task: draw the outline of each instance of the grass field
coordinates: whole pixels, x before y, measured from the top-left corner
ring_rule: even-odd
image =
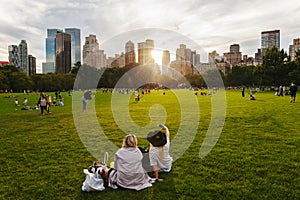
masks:
[[[172,171],[167,174],[162,174],[163,182],[156,183],[150,188],[138,192],[129,190],[114,190],[107,188],[101,193],[85,193],[80,190],[85,177],[82,170],[88,167],[95,159],[85,147],[82,142],[75,127],[72,111],[72,98],[65,93],[62,94],[66,105],[62,107],[51,107],[52,114],[40,115],[40,110],[21,110],[22,106],[15,108],[14,103],[14,98],[5,98],[6,94],[0,95],[0,178],[0,199],[147,199],[300,199],[300,125],[299,121],[300,107],[300,100],[295,103],[289,103],[289,97],[275,97],[273,93],[265,92],[255,94],[257,101],[251,101],[241,97],[240,91],[226,91],[226,118],[222,133],[216,145],[208,155],[203,158],[199,158],[199,150],[204,139],[211,119],[211,96],[197,96],[200,112],[200,119],[195,138],[183,155],[173,163]],[[156,104],[163,106],[167,117],[166,122],[170,130],[173,139],[181,121],[180,105],[175,95],[169,90],[165,96],[159,91],[146,95],[137,103],[131,98],[129,104],[131,118],[138,126],[145,126],[150,122],[149,109]],[[95,101],[95,108],[100,126],[113,144],[120,147],[125,134],[118,126],[111,111],[111,94],[97,91]],[[11,94],[17,96],[21,104],[24,97],[29,98],[29,105],[34,106],[39,96],[35,94]],[[146,139],[140,138],[139,145],[148,146]],[[92,109],[92,102],[89,102],[87,116]],[[187,96],[194,92],[188,91],[180,91]],[[129,97],[120,94],[120,99]]]

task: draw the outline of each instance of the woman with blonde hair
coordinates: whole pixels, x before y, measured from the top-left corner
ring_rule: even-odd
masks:
[[[149,139],[150,143],[151,143],[149,153],[150,164],[153,168],[153,170],[156,181],[162,181],[164,180],[159,178],[159,172],[170,172],[171,170],[173,158],[169,155],[170,141],[170,135],[168,127],[164,125],[160,125],[162,129],[166,131],[165,136],[163,141],[161,137],[161,139],[157,140],[158,135],[153,135],[155,136],[155,140],[153,140],[153,141]],[[158,131],[157,133],[163,134],[165,134],[159,131]],[[155,145],[154,142],[159,142]]]
[[[123,140],[122,148],[121,148],[115,153],[114,160],[114,169],[112,168],[108,170],[108,186],[115,189],[120,188],[139,190],[147,188],[152,186],[151,182],[150,184],[151,179],[143,168],[142,164],[142,160],[143,156],[141,152],[137,146],[138,144],[136,136],[132,134],[127,134]]]

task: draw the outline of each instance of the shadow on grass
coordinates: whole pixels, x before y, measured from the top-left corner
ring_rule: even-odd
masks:
[[[144,189],[145,190],[138,191],[126,189],[116,189],[116,190],[106,187],[104,191],[100,192],[89,192],[91,193],[79,191],[78,196],[77,195],[76,199],[105,199],[112,200],[110,199],[119,200],[136,199],[140,200],[147,199],[151,200],[152,199],[166,199],[166,200],[170,199],[174,200],[179,199],[180,195],[177,194],[173,177],[172,172],[168,173],[166,173],[160,174],[160,178],[162,178],[165,180],[162,182],[157,182],[152,185],[152,187]],[[152,173],[148,173],[152,177],[154,177]]]

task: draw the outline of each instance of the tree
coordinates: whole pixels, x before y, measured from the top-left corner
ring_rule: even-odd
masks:
[[[10,83],[8,78],[3,71],[0,71],[0,89],[7,90],[10,88]]]
[[[34,84],[30,77],[25,74],[27,73],[21,72],[12,72],[10,75],[9,79],[10,81],[10,88],[14,90],[14,91],[18,91],[21,92],[25,89],[33,89],[33,86]]]
[[[282,79],[284,79],[284,76],[288,74],[288,68],[285,66],[289,61],[288,55],[283,50],[279,51],[275,46],[266,51],[264,56],[263,59],[263,63],[260,71],[262,76],[262,84],[269,85],[277,85],[282,84]]]
[[[194,87],[199,87],[199,88],[205,85],[204,81],[201,75],[199,74],[189,74],[184,77],[188,80],[188,81],[191,86]]]

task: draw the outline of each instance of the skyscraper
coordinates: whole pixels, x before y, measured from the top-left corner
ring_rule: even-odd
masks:
[[[66,28],[65,31],[65,33],[67,33],[71,35],[71,58],[72,66],[73,66],[78,62],[82,63],[81,62],[81,38],[80,29],[76,28]]]
[[[280,49],[280,30],[274,30],[270,31],[265,31],[261,33],[261,42],[262,56],[263,56],[267,49],[271,49],[274,45],[279,51]]]
[[[56,57],[56,37],[57,33],[62,33],[62,30],[56,29],[47,29],[46,47],[46,62],[51,62],[55,63]]]
[[[171,63],[170,67],[181,73],[182,75],[193,74],[193,66],[192,67],[193,59],[196,58],[196,52],[193,53],[194,55],[193,57],[192,53],[191,49],[187,48],[185,44],[180,44],[180,47],[176,49],[176,60],[172,62]]]
[[[85,43],[83,46],[83,64],[89,65],[89,66],[97,68],[102,68],[107,66],[106,56],[103,50],[99,50],[99,44],[95,35],[90,34],[89,36],[85,38]]]
[[[58,33],[56,36],[56,72],[58,73],[65,74],[70,72],[71,68],[71,35],[66,33]]]
[[[24,72],[28,75],[29,75],[28,62],[28,49],[26,40],[21,40],[21,43],[19,45],[19,52],[18,50],[19,54],[18,53],[19,57],[19,67],[18,65],[19,70]]]
[[[154,48],[154,41],[149,39],[148,39],[144,42],[142,42],[138,43],[138,63],[143,65],[146,64],[154,64],[155,62],[152,56],[152,51]]]
[[[191,61],[190,61],[192,65],[193,67],[194,65],[194,67],[199,65],[200,63],[200,54],[197,54],[196,50],[192,51],[191,52]]]
[[[29,71],[28,74],[31,75],[36,74],[36,58],[34,56],[30,55],[28,55],[28,67]]]
[[[43,73],[48,73],[52,72],[52,73],[56,72],[56,36],[58,33],[62,33],[63,31],[59,29],[47,29],[46,48],[46,63],[42,63]]]
[[[19,49],[17,45],[10,45],[8,46],[9,58],[9,62],[10,64],[15,66],[16,67],[20,66],[19,65],[19,57],[18,53]]]
[[[162,74],[166,74],[168,73],[168,69],[170,66],[170,52],[168,50],[164,50],[162,54]]]
[[[240,48],[239,44],[232,44],[234,45],[230,45],[230,52],[235,53],[239,53],[240,52]]]
[[[290,45],[289,48],[289,56],[290,56],[292,61],[295,60],[296,56],[296,52],[300,51],[300,38],[296,38],[298,39],[293,39],[293,45]]]
[[[230,51],[226,53],[223,54],[223,55],[226,59],[228,63],[232,66],[236,66],[240,64],[242,60],[242,53],[240,52],[240,48],[239,44],[232,44],[234,45],[230,45]]]
[[[136,63],[135,55],[134,44],[133,42],[129,40],[125,45],[125,65],[128,65],[132,63]]]

